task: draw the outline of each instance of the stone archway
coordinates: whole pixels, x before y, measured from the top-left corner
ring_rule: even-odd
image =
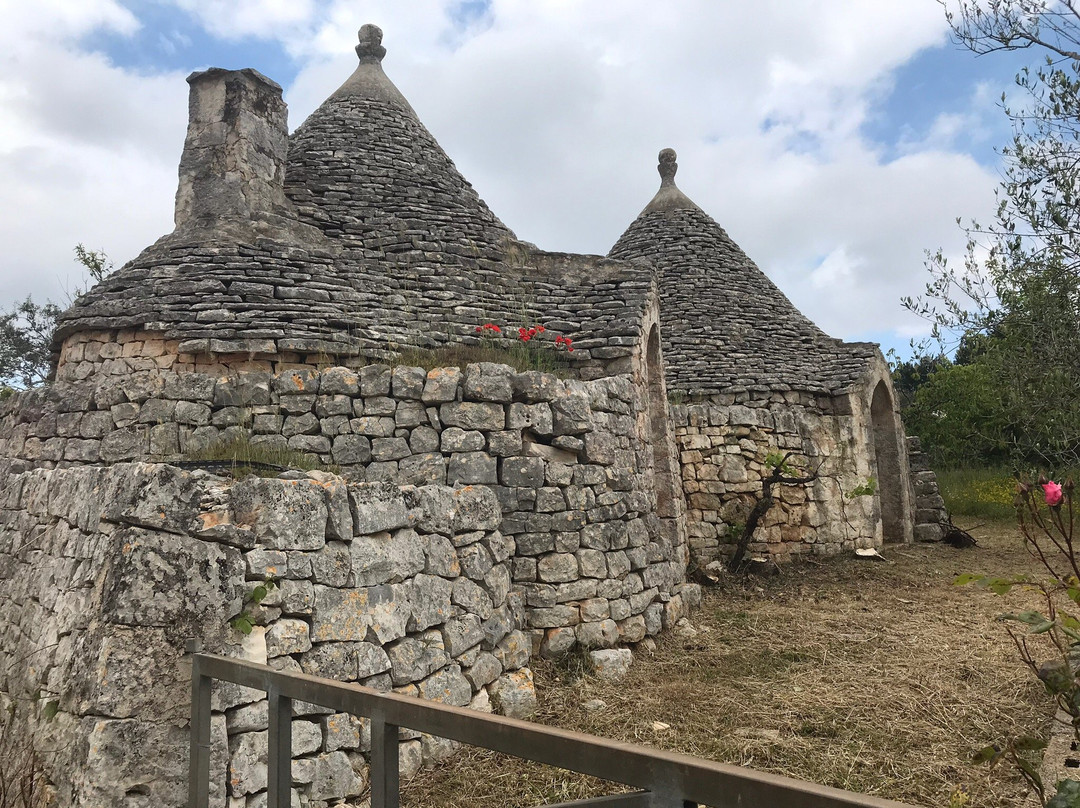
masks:
[[[676,500],[680,493],[677,487],[675,445],[669,421],[658,328],[654,324],[649,333],[646,352],[646,377],[648,401],[648,437],[652,449],[657,515],[665,519],[673,519],[679,516]]]
[[[871,402],[871,421],[880,507],[883,541],[888,542],[904,542],[903,477],[897,421],[891,394],[885,382],[881,380],[875,387]]]

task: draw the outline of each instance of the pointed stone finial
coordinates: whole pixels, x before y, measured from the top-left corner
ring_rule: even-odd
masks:
[[[386,49],[381,45],[383,34],[381,28],[372,24],[364,24],[358,32],[359,43],[355,49],[360,62],[381,62],[386,53]]]
[[[658,171],[662,179],[662,186],[674,184],[674,179],[678,166],[676,161],[677,157],[675,150],[670,148],[666,148],[659,151],[658,162]]]

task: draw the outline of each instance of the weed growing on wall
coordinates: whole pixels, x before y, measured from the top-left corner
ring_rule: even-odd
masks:
[[[284,469],[308,471],[321,470],[337,473],[337,467],[324,465],[313,455],[296,450],[276,448],[264,443],[255,443],[245,436],[217,442],[204,448],[185,453],[184,460],[193,462],[220,463],[228,464],[233,476],[246,476],[250,475],[275,477]]]

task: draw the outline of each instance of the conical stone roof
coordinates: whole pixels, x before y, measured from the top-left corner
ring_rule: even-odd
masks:
[[[846,343],[830,337],[802,314],[726,233],[724,229],[679,190],[674,181],[677,164],[674,150],[661,150],[658,169],[662,179],[660,190],[610,250],[609,257],[619,259],[647,258],[654,263],[660,275],[661,331],[668,388],[690,394],[735,393],[754,390],[830,393],[843,390],[863,375],[878,347],[869,343]]]
[[[363,248],[365,258],[393,258],[398,255],[426,253],[429,263],[433,253],[470,258],[496,258],[502,255],[504,242],[515,240],[514,234],[496,217],[460,173],[383,70],[382,30],[369,24],[360,29],[356,72],[291,135],[285,190],[304,220],[322,229],[326,235]]]

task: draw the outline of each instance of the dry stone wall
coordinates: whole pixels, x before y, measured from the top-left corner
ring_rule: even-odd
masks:
[[[346,479],[422,486],[463,484],[489,487],[501,504],[501,534],[511,542],[508,572],[526,599],[528,629],[535,647],[544,655],[559,655],[577,644],[598,648],[638,641],[675,622],[687,606],[683,590],[688,549],[675,521],[658,517],[645,392],[628,374],[584,383],[538,372],[518,373],[503,365],[477,364],[464,370],[377,366],[227,376],[147,372],[81,383],[57,384],[0,401],[0,459],[0,468],[58,467],[149,459],[166,461],[226,438],[242,437],[271,447],[301,450],[339,468]],[[496,561],[493,553],[479,544],[467,553],[464,563],[486,575]]]
[[[749,550],[754,556],[785,559],[804,554],[828,554],[881,544],[875,496],[846,496],[874,474],[867,450],[867,427],[857,416],[835,413],[832,398],[789,392],[756,399],[745,396],[718,396],[709,401],[672,406],[672,415],[680,454],[683,488],[686,498],[689,541],[695,561],[702,565],[730,556],[749,509],[762,493],[761,479],[771,473],[764,463],[769,452],[794,453],[791,460],[802,477],[820,468],[819,477],[811,483],[774,487],[776,502],[762,521]]]
[[[42,749],[59,806],[179,806],[185,803],[190,662],[185,652],[188,639],[199,639],[207,651],[241,656],[285,671],[300,671],[483,710],[526,716],[534,706],[523,596],[509,585],[513,541],[499,533],[500,511],[496,496],[485,487],[399,487],[386,483],[351,484],[319,471],[284,479],[229,480],[167,465],[127,464],[13,472],[0,474],[0,707],[15,710],[17,729]],[[360,794],[366,783],[367,722],[298,703],[293,724],[295,800],[318,807]],[[212,701],[212,806],[259,805],[266,787],[267,704],[261,692],[228,685],[216,687]],[[404,773],[453,751],[449,742],[405,732],[400,743]],[[269,577],[278,583],[258,606],[251,604],[251,591]],[[255,627],[245,636],[230,621],[246,611]]]
[[[929,459],[922,449],[919,437],[909,436],[907,440],[907,451],[912,483],[915,512],[914,536],[917,541],[935,542],[941,540],[945,534],[950,521],[943,497],[941,495],[936,475],[930,465]]]

